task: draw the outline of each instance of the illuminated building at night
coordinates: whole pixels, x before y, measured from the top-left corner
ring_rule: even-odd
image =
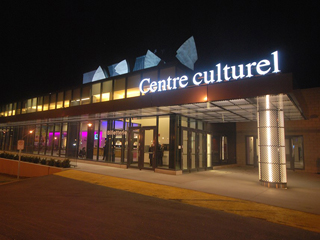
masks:
[[[267,185],[287,186],[286,169],[297,169],[310,172],[317,172],[317,160],[320,155],[318,145],[320,140],[319,131],[319,89],[293,89],[293,75],[289,73],[281,73],[281,63],[277,60],[281,52],[275,51],[257,61],[240,63],[235,66],[218,63],[211,68],[200,72],[193,70],[193,65],[197,59],[195,50],[186,55],[183,48],[191,49],[195,47],[191,37],[177,52],[177,62],[165,63],[149,50],[145,56],[138,57],[131,71],[126,59],[105,69],[99,66],[96,70],[84,74],[83,84],[75,88],[20,100],[0,106],[0,150],[16,152],[18,140],[25,136],[25,148],[22,152],[38,155],[106,162],[113,166],[128,168],[148,169],[163,173],[176,174],[212,169],[214,166],[231,164],[259,166],[259,180]],[[27,134],[29,130],[34,130],[32,134]]]

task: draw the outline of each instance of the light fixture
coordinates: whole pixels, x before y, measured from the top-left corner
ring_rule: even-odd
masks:
[[[87,123],[88,127],[92,127],[92,123],[88,123],[88,125]]]

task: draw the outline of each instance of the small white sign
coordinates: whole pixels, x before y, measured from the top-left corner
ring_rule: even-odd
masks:
[[[18,140],[17,149],[18,150],[23,150],[24,148],[24,140]]]

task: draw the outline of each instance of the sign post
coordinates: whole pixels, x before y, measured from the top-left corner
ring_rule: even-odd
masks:
[[[18,169],[17,178],[19,181],[20,170],[20,166],[21,154],[21,150],[25,149],[24,148],[24,140],[18,140],[17,149],[18,151],[19,149],[19,154]]]

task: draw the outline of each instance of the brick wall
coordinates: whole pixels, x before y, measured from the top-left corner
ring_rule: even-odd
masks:
[[[304,161],[305,171],[310,172],[316,173],[318,171],[316,162],[319,157],[320,159],[320,88],[313,88],[311,89],[305,89],[301,90],[302,95],[307,105],[308,111],[308,115],[306,120],[290,121],[285,121],[285,132],[286,136],[303,136],[304,152]],[[257,127],[256,122],[250,122],[246,123],[236,123],[237,139],[236,137],[237,143],[236,147],[237,155],[237,163],[241,165],[246,165],[246,147],[245,140],[246,136],[257,136]]]

